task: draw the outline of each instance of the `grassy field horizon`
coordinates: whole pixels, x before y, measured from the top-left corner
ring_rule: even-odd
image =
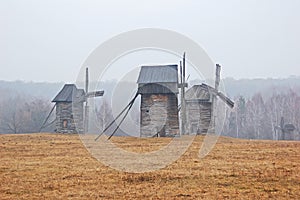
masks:
[[[203,159],[198,159],[198,152],[204,137],[196,136],[191,146],[177,161],[160,170],[144,173],[131,173],[118,171],[106,166],[91,156],[82,143],[78,135],[70,135],[43,133],[37,134],[6,134],[0,135],[0,199],[124,199],[263,199],[300,199],[300,141],[292,141],[243,140],[221,136],[212,151]],[[137,152],[145,152],[154,150],[170,143],[170,138],[153,138],[145,139],[125,137],[113,137],[112,140],[115,144],[128,151]]]

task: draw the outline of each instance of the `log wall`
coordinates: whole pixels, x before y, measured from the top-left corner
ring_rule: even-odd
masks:
[[[59,133],[83,133],[83,103],[74,103],[72,108],[72,103],[70,102],[57,102],[56,105],[56,132]]]
[[[203,134],[207,133],[209,127],[211,122],[211,105],[213,105],[209,102],[201,102],[203,103],[197,102],[191,102],[187,101],[186,103],[187,121],[187,130],[188,134]]]
[[[172,93],[167,94],[141,94],[141,104],[140,108],[141,112],[140,133],[141,137],[151,137],[157,134],[162,137],[173,137],[179,135],[179,130],[178,107],[178,102],[177,95]]]

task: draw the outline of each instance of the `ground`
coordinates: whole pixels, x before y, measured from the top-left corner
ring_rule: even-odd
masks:
[[[284,141],[257,141],[243,140],[221,137],[209,155],[202,159],[198,159],[198,152],[204,136],[197,136],[188,150],[179,160],[165,168],[158,171],[137,174],[118,171],[103,165],[90,155],[77,135],[45,134],[19,134],[17,135],[0,135],[0,199],[115,199],[300,199],[300,142]],[[138,138],[113,137],[113,141],[118,145],[127,150],[136,152],[153,150],[168,143],[171,139],[165,138],[137,139]]]

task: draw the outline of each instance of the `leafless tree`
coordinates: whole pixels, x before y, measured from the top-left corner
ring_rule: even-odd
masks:
[[[10,98],[6,100],[1,102],[0,109],[0,132],[5,133],[28,133],[37,132],[41,126],[45,117],[50,110],[50,105],[47,100],[35,98],[27,98],[19,96],[15,96],[17,97]]]

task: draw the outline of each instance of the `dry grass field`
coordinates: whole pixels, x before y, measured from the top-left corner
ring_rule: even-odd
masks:
[[[43,134],[23,134],[21,135],[0,135],[0,199],[300,199],[300,142],[280,141],[257,141],[241,140],[221,137],[210,154],[203,159],[198,159],[198,152],[204,136],[198,136],[185,154],[174,163],[159,171],[137,174],[118,171],[105,166],[92,157],[84,147],[77,135]],[[166,138],[157,138],[145,139],[114,137],[113,142],[125,149],[135,151],[150,151],[168,143],[170,139]]]

